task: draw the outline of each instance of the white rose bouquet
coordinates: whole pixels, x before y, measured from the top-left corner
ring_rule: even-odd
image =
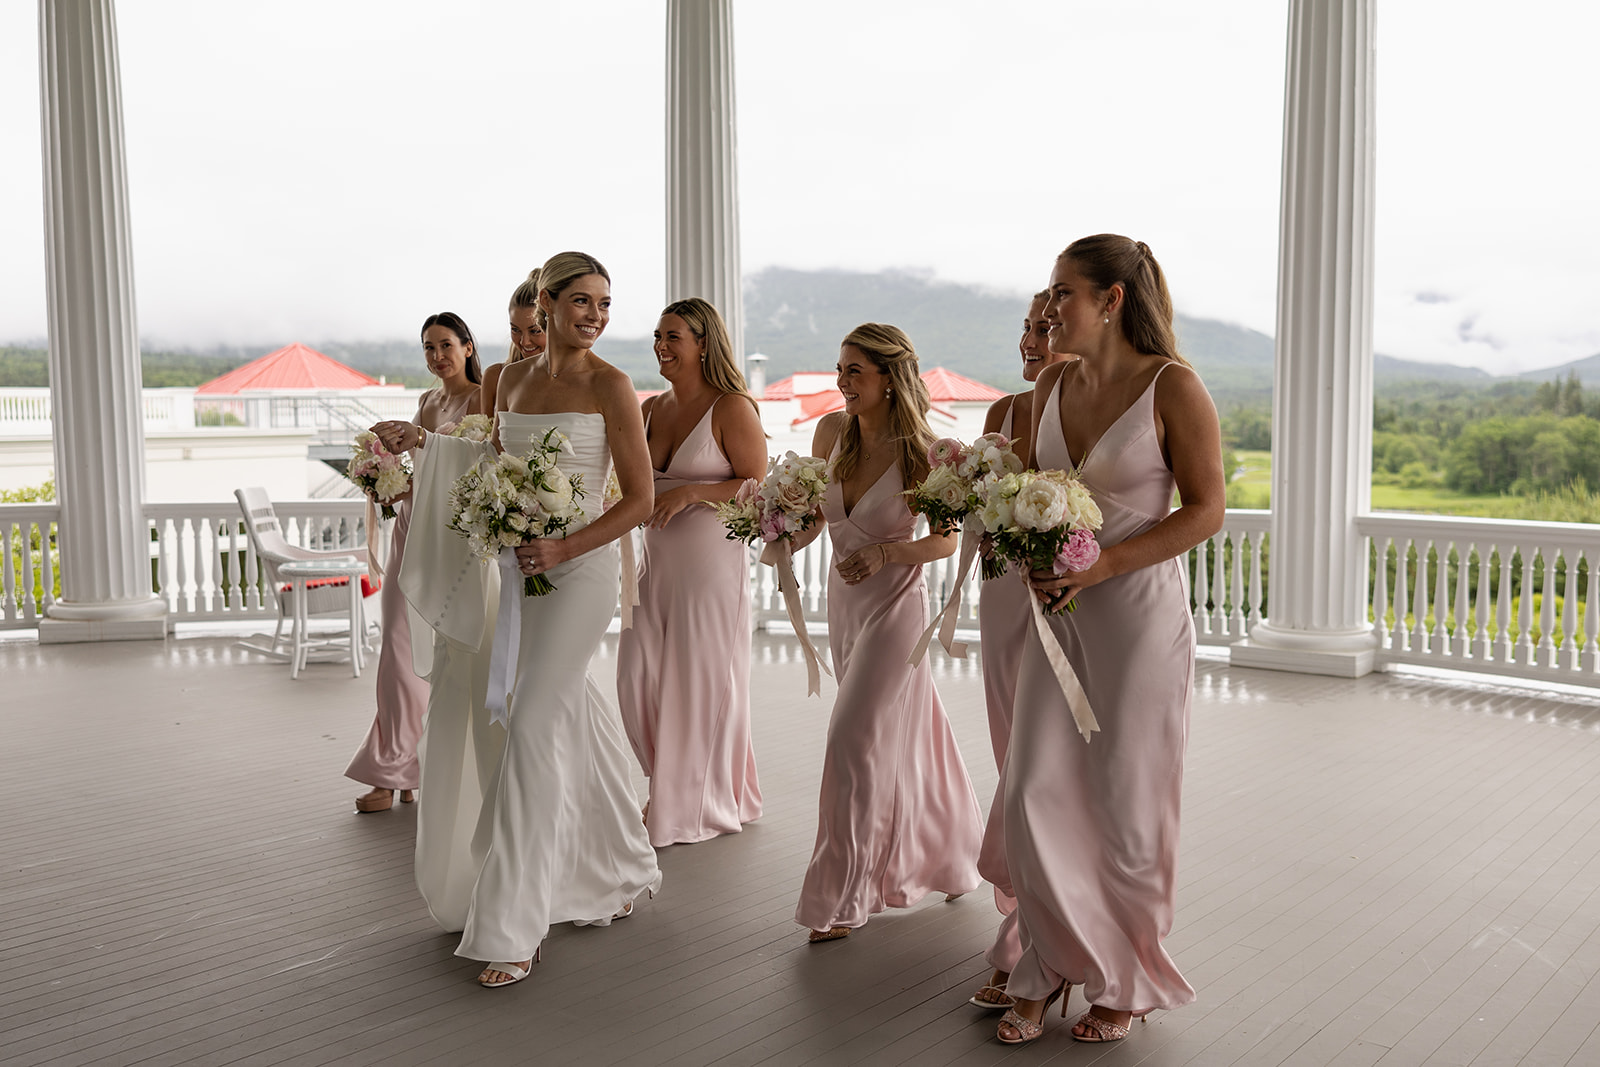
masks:
[[[506,452],[493,459],[485,457],[459,479],[450,491],[448,527],[467,538],[471,551],[482,559],[492,559],[504,548],[513,548],[536,538],[563,536],[587,523],[579,502],[585,494],[581,475],[568,475],[557,465],[558,456],[574,451],[564,434],[552,427],[525,457]],[[543,596],[556,589],[544,574],[524,576],[524,595]]]
[[[1089,490],[1074,473],[1051,470],[987,475],[977,482],[976,493],[981,503],[976,512],[991,540],[996,556],[1030,570],[1051,570],[1058,575],[1088,569],[1098,558],[1100,549],[1094,535],[1104,520]],[[1065,605],[1068,611],[1075,610],[1075,600]]]
[[[392,454],[373,431],[362,431],[352,441],[352,458],[346,469],[347,477],[376,500],[385,519],[393,519],[396,515],[394,502],[411,488],[412,474],[409,456]]]
[[[981,479],[992,476],[1021,474],[1023,463],[1004,434],[994,433],[981,436],[969,446],[950,438],[942,439],[931,446],[928,456],[931,471],[923,481],[906,492],[911,511],[926,516],[933,530],[948,531],[957,528],[982,505],[976,487]],[[1004,571],[1003,561],[983,559],[984,578],[996,577]]]
[[[816,457],[801,457],[789,450],[784,457],[770,459],[766,478],[759,483],[751,478],[742,483],[732,500],[714,505],[718,517],[728,529],[727,539],[753,543],[758,540],[768,543],[789,539],[816,523],[816,511],[828,484],[827,461]]]
[[[479,443],[488,440],[493,428],[493,420],[490,416],[479,414],[465,415],[459,422],[450,422],[440,426],[436,432],[442,435],[460,438]]]

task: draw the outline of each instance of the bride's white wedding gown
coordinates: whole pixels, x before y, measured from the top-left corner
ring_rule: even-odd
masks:
[[[468,900],[428,902],[445,927],[465,929],[457,955],[476,960],[516,962],[530,958],[553,923],[605,923],[640,893],[660,886],[661,874],[640,816],[630,776],[627,744],[618,713],[589,678],[588,665],[616,609],[619,590],[619,551],[614,541],[546,573],[556,591],[541,597],[522,597],[520,581],[511,581],[501,604],[502,617],[514,599],[521,618],[515,672],[511,683],[503,754],[483,787],[483,801],[470,851],[458,847],[437,852],[479,863]],[[562,470],[582,475],[587,493],[580,501],[589,519],[599,515],[610,458],[603,415],[596,413],[527,414],[500,412],[501,445],[522,455],[553,426],[567,435],[575,454],[560,459]],[[477,800],[476,774],[427,776],[420,803],[467,805]],[[458,451],[469,443],[431,437],[426,450]],[[463,927],[449,921],[460,913],[459,903],[467,904]],[[424,884],[423,853],[419,847],[419,884]],[[488,636],[483,637],[479,655],[488,655]],[[461,583],[443,581],[460,597]]]

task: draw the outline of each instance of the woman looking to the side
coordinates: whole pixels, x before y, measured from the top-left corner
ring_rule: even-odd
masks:
[[[1022,648],[1032,627],[1026,576],[1012,567],[999,577],[982,581],[979,609],[983,682],[991,738],[997,769],[1003,766],[1011,729],[1012,709]],[[1015,898],[996,887],[994,899],[1004,919],[990,953],[995,969],[987,984],[974,994],[970,1002],[986,1009],[1003,1010],[1012,1004],[1005,990],[1009,972],[1021,952],[1012,915],[1016,905]],[[1024,380],[1033,384],[1045,367],[1072,357],[1048,351],[1048,324],[1042,312],[1050,293],[1042,291],[1034,295],[1025,314],[1019,346]],[[1024,459],[1029,455],[1033,393],[1031,389],[997,399],[988,411],[984,433],[1001,433],[1010,439],[1016,455]],[[980,870],[1004,864],[1004,837],[999,804],[993,805],[985,832]]]
[[[505,747],[479,820],[478,838],[486,843],[456,955],[490,961],[477,978],[483,986],[500,987],[527,977],[550,925],[568,921],[601,925],[631,910],[636,895],[659,887],[661,875],[640,818],[628,773],[626,741],[615,711],[589,676],[588,665],[617,607],[619,566],[616,540],[650,515],[652,496],[649,456],[636,394],[626,374],[600,360],[591,349],[609,321],[610,277],[597,259],[570,251],[551,258],[542,269],[538,308],[548,341],[545,353],[506,367],[498,390],[498,443],[507,451],[524,454],[554,428],[572,448],[559,459],[563,471],[581,476],[587,491],[580,501],[587,523],[561,538],[538,538],[517,548],[508,606],[504,595],[496,629],[517,625],[516,662],[508,699]],[[544,596],[523,596],[517,575],[545,574],[555,589]],[[609,510],[602,510],[603,486],[614,462],[622,496]],[[422,450],[485,447],[423,434]],[[408,447],[418,436],[410,424],[396,424],[397,446]]]
[[[1050,571],[1033,571],[1029,584],[1050,615],[1050,630],[1080,680],[1100,729],[1085,743],[1039,639],[1026,642],[1019,672],[1010,745],[1001,784],[1007,870],[984,872],[1011,885],[1023,952],[1011,971],[1007,990],[1016,1001],[997,1029],[999,1040],[1016,1044],[1040,1036],[1043,1011],[1066,983],[1081,983],[1091,1007],[1071,1030],[1079,1041],[1100,1042],[1123,1039],[1133,1015],[1190,1003],[1195,995],[1161,944],[1173,922],[1182,771],[1192,693],[1194,638],[1184,563],[1185,553],[1220,529],[1224,514],[1224,481],[1217,413],[1199,377],[1177,352],[1171,300],[1163,273],[1146,245],[1112,234],[1074,241],[1056,261],[1049,288],[1050,349],[1081,358],[1044,370],[1035,387],[1031,467],[1078,471],[1103,511],[1100,558],[1090,568],[1058,578]]]
[[[540,271],[536,267],[513,292],[508,305],[510,345],[505,362],[491,365],[484,370],[482,384],[481,412],[491,415],[496,409],[496,396],[501,375],[506,367],[544,352],[546,343],[544,330],[538,320],[538,294],[540,287]]]
[[[660,317],[653,342],[659,369],[671,388],[642,404],[655,489],[654,507],[645,528],[639,574],[639,603],[618,645],[618,705],[634,751],[650,784],[645,820],[653,846],[695,842],[735,831],[761,815],[761,799],[750,732],[749,681],[751,634],[748,549],[731,539],[709,504],[729,500],[744,479],[764,477],[766,466],[765,438],[754,401],[735,362],[727,330],[714,306],[692,297],[666,306]]]
[[[376,673],[377,714],[369,732],[344,773],[347,777],[374,787],[354,801],[358,813],[390,810],[396,790],[405,804],[411,802],[420,783],[417,750],[429,697],[429,683],[415,673],[406,600],[398,580],[413,509],[409,495],[396,503],[386,575],[380,594],[383,640]],[[420,334],[427,366],[441,384],[424,392],[414,422],[430,431],[479,411],[480,373],[474,339],[468,326],[454,313],[444,312],[427,317]]]
[[[911,340],[897,327],[868,323],[852,331],[841,344],[837,383],[846,408],[820,420],[812,454],[831,458],[830,477],[817,522],[794,547],[816,538],[825,523],[836,558],[828,589],[828,641],[839,687],[828,730],[820,791],[818,833],[795,916],[814,942],[842,938],[886,907],[910,907],[931,890],[957,897],[979,885],[976,861],[982,833],[979,807],[925,657],[914,667],[907,660],[929,620],[922,565],[949,556],[957,547],[954,534],[937,532],[914,539],[916,521],[902,493],[928,475],[927,451],[935,438],[925,419],[930,403]]]

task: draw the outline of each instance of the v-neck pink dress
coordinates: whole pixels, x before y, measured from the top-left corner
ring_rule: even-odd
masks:
[[[992,878],[1010,877],[1022,954],[1011,970],[1008,993],[1024,999],[1043,999],[1063,978],[1081,987],[1089,1002],[1114,1010],[1172,1009],[1193,1002],[1195,994],[1161,944],[1174,919],[1181,788],[1192,692],[1195,644],[1184,565],[1181,556],[1110,579],[1078,593],[1076,612],[1049,616],[1050,626],[1085,689],[1101,729],[1087,744],[1078,732],[1035,630],[1025,646],[1019,673],[1008,756],[1001,775],[1006,871],[984,871]],[[1090,450],[1080,472],[1105,517],[1098,538],[1103,546],[1114,545],[1154,527],[1170,510],[1175,484],[1158,444],[1154,418],[1155,383],[1157,377]],[[1062,429],[1059,379],[1044,408],[1036,451],[1040,468],[1072,468]]]
[[[1033,625],[1028,600],[1030,594],[1024,574],[1017,567],[1009,567],[1000,577],[982,580],[979,607],[983,683],[991,740],[997,768],[1003,767],[1010,736],[1017,677],[1023,649]],[[996,886],[994,893],[996,907],[1004,917],[989,954],[995,968],[1009,973],[1022,953],[1014,913],[1017,901],[1009,892]],[[997,789],[980,852],[980,871],[988,872],[1005,869],[1004,835],[1002,826],[1000,794]],[[1014,395],[999,431],[1010,439],[1013,435],[1016,399]]]
[[[982,832],[980,809],[925,657],[915,668],[906,662],[930,615],[921,565],[890,564],[851,587],[830,567],[828,594],[828,642],[838,688],[828,732],[820,790],[818,834],[794,918],[811,930],[861,926],[885,907],[909,907],[930,891],[965,894],[980,884],[976,863]],[[899,467],[892,464],[846,515],[840,485],[830,482],[821,505],[836,559],[843,559],[869,544],[909,541],[916,521],[906,505]]]
[[[383,639],[376,672],[376,716],[362,744],[346,769],[345,776],[376,788],[414,790],[421,784],[418,752],[429,695],[429,682],[414,673],[410,625],[405,598],[398,581],[413,505],[408,497],[397,504],[384,580],[379,593]],[[441,422],[460,421],[476,393],[467,393],[441,412]]]
[[[762,804],[750,728],[749,680],[751,639],[750,558],[745,543],[726,539],[726,530],[711,508],[697,505],[681,510],[662,529],[646,528],[638,575],[640,602],[619,641],[617,685],[619,707],[632,748],[650,782],[647,828],[653,846],[697,842],[735,831],[761,815]],[[720,483],[734,477],[733,467],[717,445],[712,428],[714,403],[655,477],[657,495],[687,484]]]

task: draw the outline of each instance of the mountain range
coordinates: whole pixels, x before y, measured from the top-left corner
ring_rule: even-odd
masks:
[[[1028,296],[939,280],[925,272],[894,270],[871,273],[772,267],[745,277],[745,350],[766,354],[768,382],[801,370],[831,370],[840,338],[864,321],[898,324],[913,339],[924,367],[940,366],[1010,391],[1021,386],[1017,345]],[[1221,409],[1268,404],[1272,392],[1274,340],[1265,333],[1217,320],[1179,314],[1176,322],[1181,351],[1197,366]],[[1374,356],[1375,385],[1384,388],[1410,382],[1475,388],[1516,381],[1545,382],[1575,372],[1586,387],[1600,388],[1600,353],[1565,365],[1499,378],[1476,368]],[[272,344],[181,349],[145,342],[143,355],[146,385],[181,383],[173,378],[206,372],[191,385],[297,339],[286,337]],[[372,375],[419,385],[427,382],[415,341],[331,341],[307,342],[328,355]],[[605,336],[596,351],[629,373],[641,388],[661,387],[648,337]],[[33,346],[0,349],[0,384],[42,384],[43,351]],[[497,343],[489,348],[497,359],[502,347]]]

